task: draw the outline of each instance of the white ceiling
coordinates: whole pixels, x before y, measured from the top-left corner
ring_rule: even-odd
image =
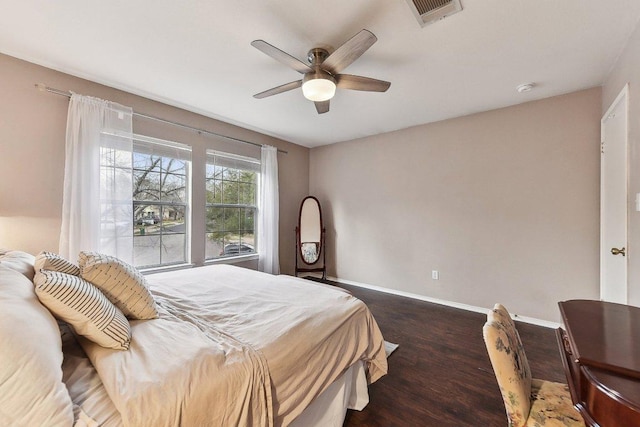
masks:
[[[515,104],[601,85],[640,18],[640,0],[461,0],[464,11],[421,29],[405,0],[190,0],[120,0],[102,1],[0,0],[0,52],[255,130],[309,147],[324,145]],[[300,78],[299,74],[250,46],[251,40],[262,39],[304,61],[309,48],[321,46],[337,47],[365,27],[378,37],[378,42],[343,72],[392,81],[390,89],[385,93],[338,90],[329,113],[318,115],[312,102],[306,100],[299,89],[259,100],[251,95]],[[523,95],[516,92],[516,85],[535,81],[536,89]]]

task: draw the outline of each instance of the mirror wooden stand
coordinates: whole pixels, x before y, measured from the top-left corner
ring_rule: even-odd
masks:
[[[295,266],[295,274],[297,277],[299,272],[322,272],[322,279],[326,279],[326,252],[324,249],[326,231],[323,225],[322,219],[322,215],[319,201],[314,196],[308,196],[303,199],[300,208],[298,220],[298,225],[295,230],[296,235]],[[303,263],[310,266],[318,263],[322,254],[322,262],[321,266],[315,267],[298,267],[298,258],[302,259]]]

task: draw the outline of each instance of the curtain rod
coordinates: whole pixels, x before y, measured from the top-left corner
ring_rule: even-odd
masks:
[[[181,123],[161,118],[156,116],[141,113],[133,111],[133,115],[143,118],[153,120],[172,125],[193,131],[199,134],[205,134],[223,138],[233,141],[248,144],[262,148],[262,144],[244,140],[220,134],[204,129],[198,128]],[[38,90],[49,92],[54,94],[71,98],[71,93],[69,92],[49,87],[42,83],[36,83],[35,86]],[[288,151],[277,149],[278,152],[284,154],[288,154]]]

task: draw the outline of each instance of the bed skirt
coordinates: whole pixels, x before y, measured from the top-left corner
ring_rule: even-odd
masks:
[[[311,403],[290,425],[292,427],[342,427],[345,419],[347,409],[351,409],[360,411],[368,404],[369,399],[366,375],[363,363],[360,361],[353,365],[339,378]]]

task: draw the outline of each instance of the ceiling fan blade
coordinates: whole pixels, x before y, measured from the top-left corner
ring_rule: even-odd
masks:
[[[298,80],[281,85],[259,93],[252,96],[255,98],[260,99],[288,91],[298,88],[302,86],[302,80]]]
[[[365,91],[384,92],[390,87],[391,83],[387,81],[380,80],[367,77],[345,74],[340,74],[335,76],[337,88]]]
[[[322,114],[328,112],[330,107],[330,101],[328,100],[326,101],[318,102],[314,102],[317,110],[318,114]]]
[[[322,64],[322,68],[333,74],[337,74],[344,69],[358,58],[377,41],[376,36],[368,30],[363,29],[337,49],[330,55],[325,60]]]
[[[312,71],[310,67],[296,58],[262,40],[253,40],[251,45],[276,60],[303,74]]]

